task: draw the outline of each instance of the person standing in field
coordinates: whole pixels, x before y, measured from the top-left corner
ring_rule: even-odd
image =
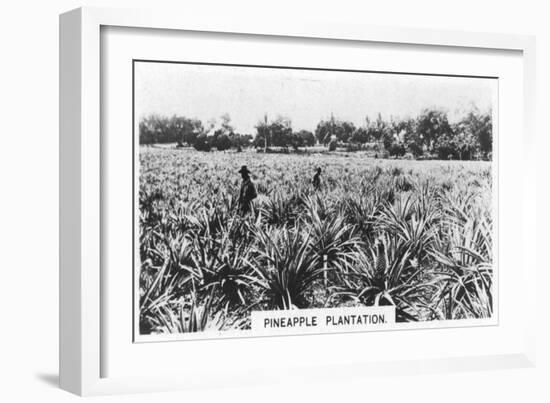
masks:
[[[244,215],[251,211],[251,204],[253,200],[257,197],[257,193],[253,183],[250,178],[250,172],[246,166],[242,166],[239,172],[240,172],[242,179],[241,190],[240,188],[239,205],[241,214]]]
[[[321,167],[317,168],[316,172],[313,178],[313,186],[315,190],[320,190],[321,186],[321,181],[320,177],[321,173]]]

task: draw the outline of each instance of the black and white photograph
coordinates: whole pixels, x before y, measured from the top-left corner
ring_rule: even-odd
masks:
[[[189,339],[381,330],[485,324],[497,318],[497,267],[494,257],[495,243],[498,79],[493,77],[410,74],[406,72],[336,70],[313,68],[195,63],[191,61],[133,60],[134,175],[134,337],[138,340]]]

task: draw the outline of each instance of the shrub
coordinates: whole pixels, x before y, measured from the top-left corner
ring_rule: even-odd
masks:
[[[218,154],[214,164],[211,155],[190,150],[142,148],[140,152],[139,239],[139,322],[141,334],[235,329],[249,326],[251,310],[333,307],[355,305],[395,305],[399,321],[480,318],[493,316],[492,196],[492,169],[490,164],[411,163],[406,161],[373,161],[353,155],[346,158],[338,154],[323,156]],[[241,218],[238,212],[239,168],[247,158],[259,196],[254,203],[254,213]],[[311,179],[321,160],[323,188],[312,190]]]
[[[257,258],[254,268],[258,276],[260,285],[266,293],[266,301],[280,309],[301,308],[307,306],[306,294],[313,282],[321,276],[323,269],[319,262],[318,256],[312,249],[309,234],[302,235],[298,228],[291,229],[284,227],[280,229],[267,230],[258,226],[255,231]]]
[[[390,146],[388,150],[390,156],[391,156],[399,157],[405,155],[406,151],[405,146],[401,143],[397,143],[393,142]]]
[[[193,146],[196,150],[201,151],[210,151],[212,147],[210,140],[206,134],[202,134],[198,136],[193,144]]]

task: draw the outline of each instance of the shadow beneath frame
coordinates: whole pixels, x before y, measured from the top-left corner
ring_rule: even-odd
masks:
[[[59,378],[58,374],[50,373],[39,373],[34,376],[39,380],[48,385],[52,387],[58,388],[59,386]]]

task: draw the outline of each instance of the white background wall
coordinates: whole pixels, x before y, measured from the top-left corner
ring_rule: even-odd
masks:
[[[166,0],[72,1],[10,0],[0,4],[0,190],[0,400],[7,402],[26,401],[57,402],[74,401],[75,397],[57,389],[58,325],[58,64],[58,14],[81,5],[120,7],[152,7],[177,6],[191,13],[232,15],[246,13],[252,18],[259,16],[284,19],[289,15],[310,15],[328,20],[362,22],[369,24],[533,34],[538,38],[538,158],[542,185],[550,173],[548,149],[550,145],[546,123],[549,109],[550,42],[549,13],[543,1],[422,0],[382,1],[286,1],[170,1]],[[302,384],[298,378],[294,384],[265,387],[100,398],[96,400],[141,402],[166,401],[260,401],[264,402],[295,401],[365,401],[369,400],[439,402],[486,401],[550,401],[548,386],[550,380],[549,317],[549,299],[545,293],[550,278],[544,270],[533,284],[533,290],[538,286],[540,328],[538,340],[538,367],[534,369],[356,379],[332,384]],[[548,236],[544,230],[549,223],[547,210],[549,191],[541,186],[539,190],[539,258],[545,261]]]

